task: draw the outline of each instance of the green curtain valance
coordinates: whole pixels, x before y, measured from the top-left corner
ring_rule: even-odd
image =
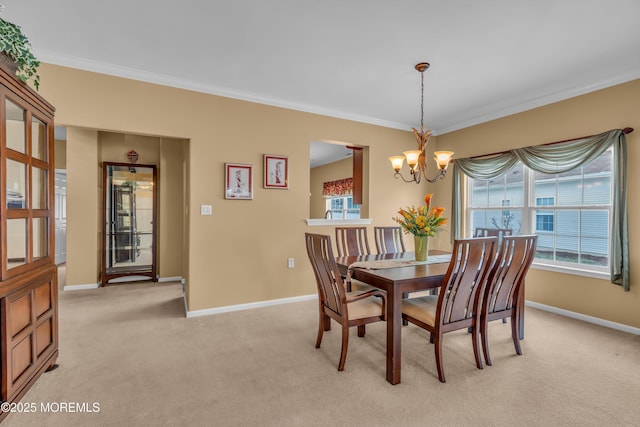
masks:
[[[611,282],[622,286],[625,291],[629,291],[629,254],[626,179],[626,138],[622,129],[617,129],[582,139],[554,144],[534,146],[515,149],[495,155],[479,158],[464,158],[455,160],[453,177],[452,240],[459,237],[461,233],[460,226],[463,214],[462,187],[465,175],[475,179],[485,180],[499,177],[508,172],[520,161],[531,169],[542,173],[551,174],[566,172],[588,163],[613,146],[613,217],[611,223],[611,241],[610,270]]]

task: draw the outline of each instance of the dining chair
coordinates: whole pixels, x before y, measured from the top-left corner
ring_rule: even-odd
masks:
[[[483,348],[484,358],[487,365],[492,366],[488,343],[488,322],[499,319],[511,318],[511,333],[516,353],[522,356],[518,330],[522,308],[519,300],[523,296],[525,277],[534,259],[538,235],[523,235],[521,236],[504,237],[493,266],[489,274],[485,288],[481,311],[480,335]]]
[[[368,239],[367,227],[335,227],[336,239],[336,244],[338,256],[347,256],[370,255],[370,249]]]
[[[513,230],[508,228],[499,228],[483,227],[479,227],[474,230],[473,237],[491,237],[493,236],[498,237],[498,249],[504,237],[513,235]]]
[[[397,226],[375,226],[374,231],[375,243],[378,254],[397,253],[403,253],[406,251],[401,227]]]
[[[457,330],[471,328],[472,343],[477,367],[482,370],[483,366],[480,350],[478,327],[480,322],[480,314],[479,309],[486,279],[494,258],[497,241],[497,237],[487,237],[483,238],[461,239],[455,240],[450,263],[440,288],[438,295],[431,295],[402,300],[402,318],[430,332],[430,342],[434,344],[435,356],[439,381],[445,383],[445,378],[442,360],[442,346],[443,334]]]
[[[379,254],[402,253],[406,252],[401,226],[374,226],[374,232],[375,242],[377,251]],[[403,293],[402,298],[408,298],[409,294],[407,293]],[[402,322],[405,327],[409,323],[403,319]],[[361,286],[361,288],[365,288]]]
[[[368,239],[367,227],[335,227],[336,239],[336,245],[338,256],[347,256],[370,255],[370,249]],[[364,291],[372,290],[373,287],[356,280],[348,280],[346,283],[347,291],[351,291],[354,289]],[[342,280],[346,280],[346,276],[342,276]]]
[[[316,344],[316,348],[320,348],[324,332],[331,330],[331,319],[340,324],[342,331],[342,345],[338,371],[344,370],[347,353],[349,333],[349,327],[357,326],[359,337],[364,337],[366,332],[365,325],[371,323],[386,320],[386,295],[384,291],[377,289],[364,292],[346,292],[345,287],[333,254],[330,236],[310,233],[305,233],[306,246],[308,255],[313,269],[317,284],[319,307],[319,323]]]

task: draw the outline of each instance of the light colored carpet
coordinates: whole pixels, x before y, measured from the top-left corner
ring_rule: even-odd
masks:
[[[98,413],[10,413],[3,426],[302,426],[640,426],[640,337],[532,309],[526,310],[526,337],[522,343],[524,356],[516,357],[509,334],[509,325],[493,321],[490,331],[494,366],[479,370],[475,367],[469,334],[463,331],[445,336],[444,359],[447,384],[438,383],[433,352],[426,333],[413,325],[403,328],[402,383],[394,387],[385,381],[385,323],[368,325],[366,338],[360,339],[352,329],[345,372],[336,371],[340,346],[339,328],[325,334],[322,349],[314,349],[317,323],[317,302],[310,301],[196,318],[185,319],[180,285],[176,283],[143,283],[111,285],[101,289],[60,293],[60,347],[59,368],[43,375],[21,401],[36,404],[39,410],[42,403],[98,403]]]

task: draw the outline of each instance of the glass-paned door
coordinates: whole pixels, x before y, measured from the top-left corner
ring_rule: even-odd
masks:
[[[103,167],[104,197],[104,223],[102,284],[104,285],[111,279],[127,276],[145,276],[156,280],[156,238],[155,234],[156,214],[156,167],[152,165],[145,165],[114,163],[105,162]]]
[[[49,195],[49,183],[51,167],[50,129],[53,125],[52,119],[39,119],[24,100],[0,92],[0,104],[4,106],[0,111],[0,143],[4,145],[0,151],[0,175],[2,182],[0,189],[0,244],[0,280],[16,276],[45,265],[50,261],[52,237],[50,227],[52,202]]]

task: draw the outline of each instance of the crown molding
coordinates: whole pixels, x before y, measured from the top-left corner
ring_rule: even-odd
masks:
[[[304,112],[396,129],[408,131],[412,128],[411,124],[385,120],[368,116],[310,105],[292,102],[278,98],[240,91],[224,87],[204,84],[195,81],[106,63],[99,61],[56,53],[44,50],[36,50],[35,54],[42,62],[124,78],[204,93]],[[640,78],[640,70],[634,70],[610,79],[606,79],[596,83],[583,86],[578,86],[558,91],[501,108],[497,108],[488,112],[475,115],[470,118],[454,122],[446,126],[431,129],[434,136],[448,133],[554,103]]]
[[[385,120],[357,114],[305,104],[297,103],[277,98],[232,89],[224,87],[204,84],[191,80],[178,78],[158,73],[154,73],[132,68],[115,65],[89,59],[66,55],[44,50],[34,52],[40,60],[49,64],[67,67],[156,84],[251,102],[299,111],[385,127],[403,130],[411,129],[410,125],[403,123]]]
[[[541,96],[522,102],[499,109],[493,110],[485,114],[481,114],[466,120],[459,121],[444,127],[438,128],[437,132],[434,131],[433,135],[444,134],[469,127],[537,108],[610,87],[620,84],[626,83],[640,78],[640,70],[634,70],[610,79],[606,79],[593,84],[582,86],[577,86]]]

